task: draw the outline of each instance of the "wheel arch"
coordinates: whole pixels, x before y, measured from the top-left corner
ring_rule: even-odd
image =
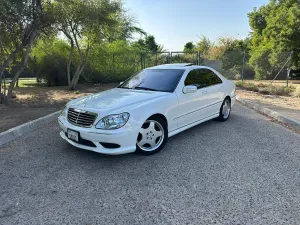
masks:
[[[148,118],[147,120],[151,119],[155,117],[159,117],[165,121],[168,128],[168,121],[166,117],[162,114],[161,113],[157,113],[155,114],[154,114],[149,117]]]

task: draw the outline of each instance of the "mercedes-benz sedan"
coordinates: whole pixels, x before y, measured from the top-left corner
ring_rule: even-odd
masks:
[[[61,129],[60,136],[68,142],[76,147],[101,153],[114,155],[128,153],[137,151],[147,155],[160,151],[166,143],[169,137],[208,120],[216,118],[220,121],[227,121],[230,115],[231,109],[236,99],[235,84],[231,81],[225,79],[220,73],[209,67],[186,64],[167,64],[145,69],[128,79],[116,88],[95,94],[70,101],[63,110],[58,120]]]

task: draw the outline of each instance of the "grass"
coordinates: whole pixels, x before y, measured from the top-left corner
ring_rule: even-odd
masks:
[[[34,87],[38,86],[38,84],[36,80],[37,79],[19,79],[19,87]]]
[[[36,78],[19,78],[19,87],[37,87],[38,85],[37,80],[36,82]],[[7,87],[7,89],[10,85],[11,79],[6,79],[6,82],[5,80]],[[41,85],[41,86],[45,83],[43,83],[39,85]]]
[[[271,85],[270,82],[268,84],[264,82],[250,82],[246,81],[242,82],[243,81],[237,81],[236,84],[236,86],[242,89],[255,92],[258,92],[262,94],[269,95],[291,96],[299,97],[300,95],[300,86],[295,87],[294,85],[292,86],[287,87],[280,85],[274,86],[276,85]]]
[[[245,82],[250,82],[256,84],[256,85],[261,84],[267,86],[269,86],[271,84],[271,80],[260,80],[258,81],[254,80],[245,80]],[[286,87],[286,80],[275,80],[272,82],[272,86],[277,86],[275,87],[279,86]],[[297,87],[299,86],[300,88],[300,80],[290,80],[288,81],[289,85],[289,86],[293,86]]]

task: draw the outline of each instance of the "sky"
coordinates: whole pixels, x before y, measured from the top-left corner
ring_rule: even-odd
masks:
[[[240,38],[238,39],[247,37],[250,31],[247,14],[252,11],[254,7],[258,7],[267,4],[270,0],[124,0],[125,6],[129,13],[135,17],[140,27],[144,29],[148,33],[154,35],[158,44],[162,44],[166,50],[173,51],[182,51],[185,43],[191,41],[195,42],[199,40],[199,36],[206,35],[211,41],[216,41],[221,36]]]

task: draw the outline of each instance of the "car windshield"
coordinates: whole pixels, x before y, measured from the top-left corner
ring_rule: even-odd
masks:
[[[119,88],[138,89],[151,91],[172,92],[174,91],[184,71],[185,70],[179,69],[148,69],[142,71],[136,75],[127,80],[122,84],[117,88]]]

